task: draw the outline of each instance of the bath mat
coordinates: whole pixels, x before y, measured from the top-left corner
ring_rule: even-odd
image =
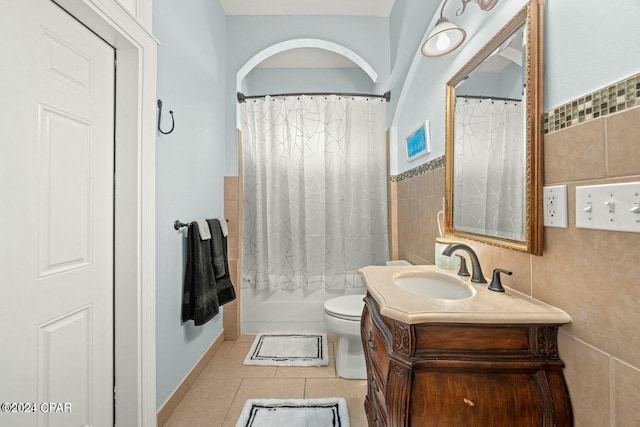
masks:
[[[249,399],[245,404],[235,427],[275,427],[292,426],[301,427],[305,426],[312,427],[350,427],[349,416],[345,398],[327,398],[323,399]]]
[[[324,366],[328,365],[328,347],[326,334],[277,333],[265,333],[257,335],[244,361],[244,365],[294,366]]]

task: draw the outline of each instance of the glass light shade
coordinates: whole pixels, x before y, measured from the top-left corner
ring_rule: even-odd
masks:
[[[454,50],[462,44],[466,37],[466,32],[454,24],[450,22],[445,18],[441,18],[433,30],[432,30],[422,48],[422,55],[429,57],[436,57],[444,55]]]

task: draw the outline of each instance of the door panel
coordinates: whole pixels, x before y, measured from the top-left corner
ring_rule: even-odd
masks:
[[[40,61],[42,71],[66,84],[90,95],[92,94],[94,73],[93,67],[94,63],[90,56],[85,55],[84,53],[46,29],[42,27],[41,42],[42,50]]]
[[[39,327],[38,336],[38,368],[37,401],[42,403],[49,402],[56,402],[56,396],[64,396],[72,406],[72,413],[64,413],[64,424],[70,426],[79,426],[91,424],[91,410],[89,397],[91,396],[91,356],[91,305],[63,316]],[[39,425],[61,425],[56,422],[56,418],[60,417],[60,413],[54,412],[41,413]],[[67,349],[73,349],[72,353]]]
[[[93,191],[91,187],[93,168],[91,156],[92,148],[92,123],[45,106],[40,106],[39,132],[40,136],[40,154],[38,163],[39,175],[39,277],[66,272],[91,265],[92,243],[92,201]]]

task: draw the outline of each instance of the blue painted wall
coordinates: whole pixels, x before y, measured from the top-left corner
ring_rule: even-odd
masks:
[[[420,55],[421,41],[425,33],[431,29],[430,22],[432,17],[440,11],[440,1],[435,1],[396,0],[389,18],[390,32],[390,52],[391,70],[388,85],[392,93],[392,97],[387,113],[389,125],[398,104],[401,91],[406,82],[409,69],[417,54]],[[431,76],[425,76],[428,80]]]
[[[223,216],[224,132],[225,105],[222,95],[225,81],[226,18],[218,1],[194,0],[179,2],[172,0],[155,0],[153,17],[154,33],[161,43],[158,50],[158,97],[164,101],[165,118],[169,118],[167,111],[173,109],[176,123],[175,131],[169,135],[159,135],[157,139],[156,176],[156,262],[157,406],[160,408],[222,330],[222,313],[203,326],[195,327],[192,321],[182,324],[181,319],[181,297],[186,253],[184,231],[177,232],[173,227],[174,220],[190,221],[196,218]],[[169,125],[168,121],[162,121],[165,131]]]
[[[488,96],[509,98],[516,99],[522,99],[523,93],[523,69],[519,66],[515,64],[511,64],[503,69],[499,74],[491,73],[474,72],[461,84],[456,89],[456,95],[461,96],[465,95],[470,96]]]
[[[618,0],[607,2],[570,0],[545,0],[545,50],[544,109],[548,111],[567,102],[621,80],[640,72],[640,2],[636,0]]]
[[[247,75],[247,91],[246,95],[253,94],[296,93],[303,92],[335,92],[358,93],[374,93],[375,85],[366,73],[361,68],[256,68]]]

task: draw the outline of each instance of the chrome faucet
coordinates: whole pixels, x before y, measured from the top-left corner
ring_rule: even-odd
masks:
[[[471,260],[472,266],[472,276],[471,281],[477,283],[487,283],[487,282],[482,272],[480,264],[478,258],[476,254],[471,247],[465,244],[459,243],[455,243],[448,246],[442,251],[442,255],[450,257],[456,250],[464,250],[469,256]]]

